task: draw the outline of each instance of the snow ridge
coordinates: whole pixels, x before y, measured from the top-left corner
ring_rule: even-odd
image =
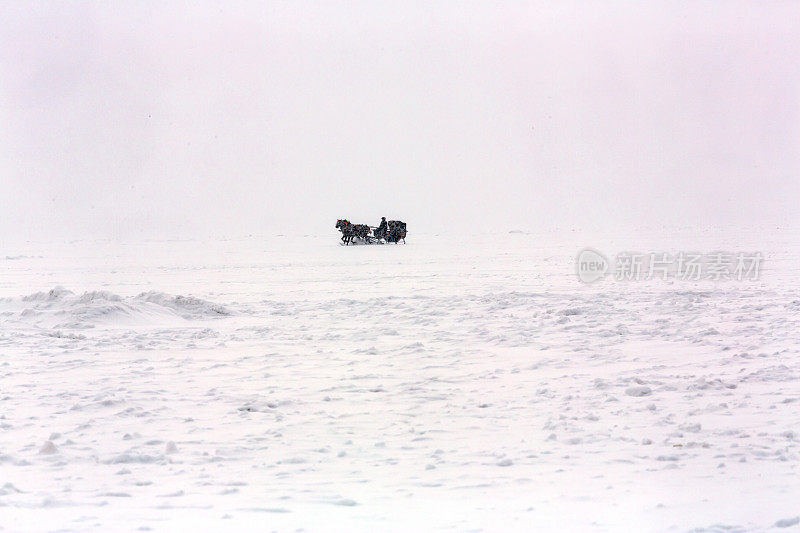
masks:
[[[170,318],[192,321],[230,316],[233,312],[221,305],[190,295],[173,295],[157,291],[144,292],[134,297],[124,297],[105,290],[90,291],[77,294],[61,286],[57,286],[47,292],[38,292],[18,298],[0,298],[0,323],[26,324],[34,326],[73,329],[89,329],[101,324],[137,324],[158,323]]]

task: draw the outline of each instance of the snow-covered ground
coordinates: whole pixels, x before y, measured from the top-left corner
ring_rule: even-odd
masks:
[[[407,245],[341,247],[333,227],[327,236],[279,236],[221,241],[85,242],[7,246],[0,262],[0,531],[690,531],[797,530],[800,520],[800,246],[797,233],[775,228],[748,232],[685,229],[604,237],[575,232],[448,237],[410,233]],[[761,251],[765,258],[759,281],[601,281],[587,286],[575,277],[575,255],[587,245],[613,256],[617,251]]]

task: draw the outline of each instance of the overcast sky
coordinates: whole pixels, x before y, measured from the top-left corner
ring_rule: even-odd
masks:
[[[511,228],[627,226],[645,221],[668,224],[797,223],[800,208],[800,2],[435,2],[254,2],[5,2],[0,3],[0,239],[19,235],[42,238],[238,235],[263,232],[320,233],[331,230],[337,217],[376,225],[381,215],[405,220],[411,228]]]

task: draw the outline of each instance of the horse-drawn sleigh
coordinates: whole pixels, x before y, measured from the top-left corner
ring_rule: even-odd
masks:
[[[343,245],[356,244],[380,244],[393,243],[397,244],[401,240],[405,245],[405,239],[407,232],[405,222],[392,220],[387,222],[383,221],[380,226],[374,227],[362,224],[353,224],[345,219],[339,219],[335,226],[342,234],[341,240]]]

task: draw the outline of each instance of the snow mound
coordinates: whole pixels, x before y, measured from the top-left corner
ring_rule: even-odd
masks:
[[[61,286],[57,286],[47,292],[39,292],[26,296],[22,297],[22,301],[29,302],[39,302],[59,300],[60,299],[67,296],[73,295],[72,291],[70,291]]]
[[[89,329],[101,325],[122,325],[160,323],[171,318],[178,321],[207,319],[229,316],[232,312],[220,305],[193,296],[173,295],[160,292],[146,292],[134,297],[124,297],[105,290],[87,292],[76,294],[62,287],[58,286],[46,292],[39,292],[18,298],[0,298],[0,323],[11,323],[56,329]],[[67,338],[71,335],[57,334]]]
[[[175,296],[157,291],[149,291],[151,292],[142,293],[136,297],[137,300],[155,304],[172,310],[177,314],[187,319],[196,318],[204,316],[226,316],[231,315],[230,311],[224,307],[196,297],[179,295]]]
[[[630,396],[637,397],[648,396],[652,394],[650,387],[644,386],[634,386],[626,389],[625,393]]]

